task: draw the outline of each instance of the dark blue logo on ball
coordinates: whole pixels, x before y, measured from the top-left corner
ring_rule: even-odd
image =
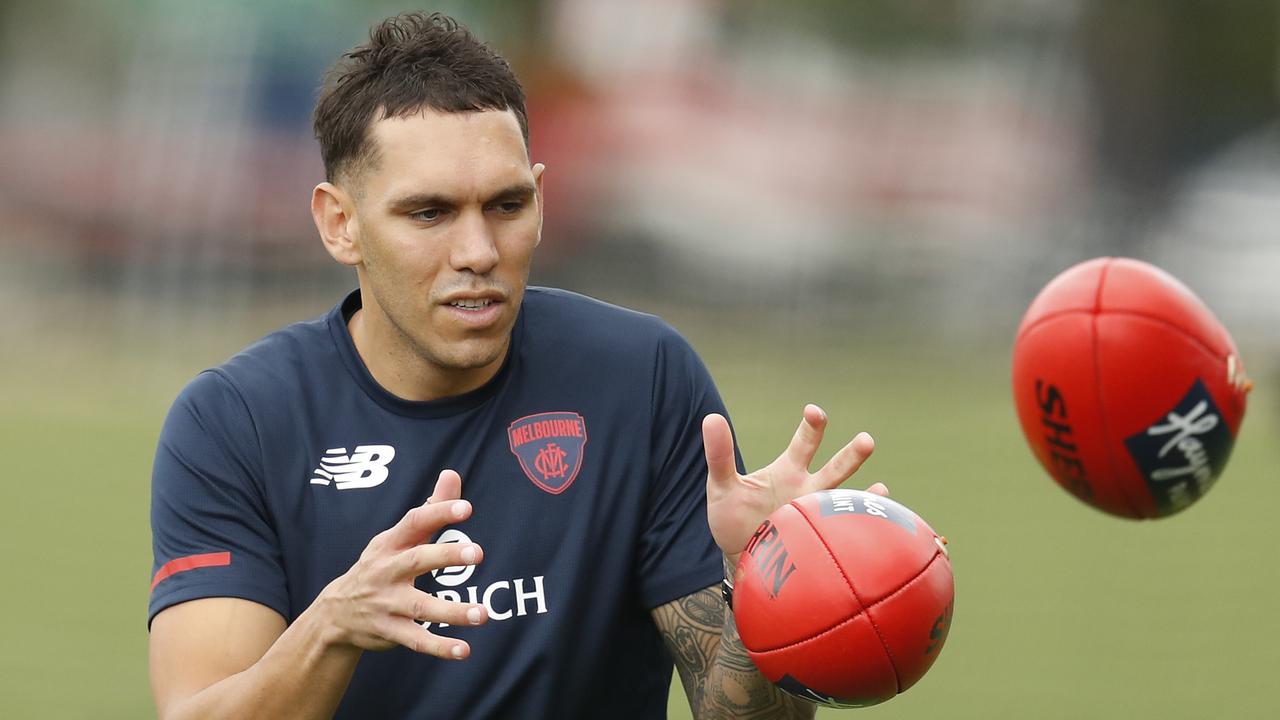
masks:
[[[1203,383],[1198,378],[1179,403],[1146,429],[1125,439],[1126,448],[1142,472],[1146,484],[1162,514],[1168,514],[1187,507],[1208,491],[1227,463],[1234,440],[1220,412]]]
[[[785,675],[774,683],[785,692],[813,703],[835,708],[848,708],[863,707],[880,703],[879,698],[864,700],[849,698],[841,698],[813,690],[789,675]]]
[[[854,514],[872,516],[891,521],[915,534],[916,530],[915,514],[907,508],[888,498],[867,492],[849,489],[834,489],[821,492],[819,496],[820,511],[823,516],[846,514]]]

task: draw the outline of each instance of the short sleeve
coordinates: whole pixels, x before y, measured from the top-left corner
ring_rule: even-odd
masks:
[[[151,493],[151,521],[153,541],[153,562],[148,624],[161,610],[179,603],[204,597],[238,597],[266,605],[287,618],[288,598],[277,537],[263,495],[260,447],[252,416],[230,379],[215,369],[198,375],[177,397],[163,425],[154,462]]]
[[[641,535],[637,578],[642,604],[651,609],[720,582],[723,575],[723,553],[714,542],[707,521],[706,494],[707,469],[701,429],[703,417],[714,412],[728,417],[725,407],[705,365],[684,338],[668,328],[658,345],[653,389],[651,482],[645,524]],[[735,447],[739,471],[744,465]]]

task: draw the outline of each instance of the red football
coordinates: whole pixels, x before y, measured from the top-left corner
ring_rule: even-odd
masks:
[[[908,689],[925,674],[939,654],[950,627],[955,585],[944,541],[915,513],[893,500],[858,490],[837,489],[807,494],[774,511],[757,530],[743,552],[736,570],[733,609],[738,631],[749,654],[763,675],[787,692],[814,702],[841,707],[865,706],[883,702]]]
[[[1032,302],[1021,323],[1014,346],[1012,372],[1014,398],[1022,429],[1036,457],[1057,483],[1080,500],[1106,512],[1126,518],[1155,518],[1177,513],[1205,495],[1226,464],[1245,411],[1249,384],[1230,335],[1203,303],[1180,281],[1148,263],[1124,258],[1096,258],[1071,267],[1052,280]]]

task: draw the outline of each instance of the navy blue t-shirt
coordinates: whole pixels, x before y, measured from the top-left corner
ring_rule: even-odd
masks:
[[[292,622],[330,581],[350,568],[370,539],[427,498],[441,469],[456,469],[462,477],[462,496],[475,506],[472,518],[441,531],[436,540],[470,540],[484,547],[485,561],[472,568],[449,568],[418,578],[417,587],[439,596],[487,604],[491,620],[484,626],[431,628],[469,641],[473,653],[467,661],[445,661],[400,648],[363,654],[336,717],[545,718],[664,718],[673,664],[649,615],[652,608],[720,582],[723,559],[707,528],[701,420],[725,409],[702,362],[684,340],[660,319],[559,290],[530,287],[513,331],[511,350],[499,373],[483,387],[460,396],[425,403],[402,400],[379,386],[358,357],[346,321],[361,306],[358,290],[322,318],[285,327],[195,378],[178,397],[163,427],[154,467],[152,499],[154,562],[149,617],[175,604],[202,597],[240,597],[266,605]]]

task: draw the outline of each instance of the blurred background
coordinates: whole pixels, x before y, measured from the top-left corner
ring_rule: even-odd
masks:
[[[959,589],[952,635],[938,664],[915,689],[883,706],[855,713],[885,718],[1276,717],[1270,677],[1280,664],[1280,577],[1273,556],[1280,421],[1280,4],[1272,0],[649,0],[459,0],[423,6],[452,13],[509,58],[528,88],[533,160],[546,163],[546,228],[532,278],[666,316],[702,351],[733,413],[748,466],[766,463],[784,447],[806,401],[821,402],[833,418],[825,456],[859,429],[875,434],[879,450],[856,484],[881,481],[950,538]],[[323,252],[307,211],[311,187],[324,178],[308,115],[325,68],[382,17],[413,7],[377,0],[0,0],[0,305],[0,449],[7,465],[0,536],[9,568],[0,605],[0,716],[52,718],[151,717],[145,658],[145,608],[151,561],[147,512],[150,459],[167,404],[189,378],[279,325],[325,312],[356,280]],[[1107,254],[1139,257],[1166,268],[1196,291],[1232,332],[1257,386],[1229,470],[1211,495],[1182,515],[1149,524],[1112,520],[1073,501],[1038,468],[1018,431],[1008,387],[1009,353],[1020,315],[1042,284],[1074,262]],[[687,717],[676,682],[671,717]]]

